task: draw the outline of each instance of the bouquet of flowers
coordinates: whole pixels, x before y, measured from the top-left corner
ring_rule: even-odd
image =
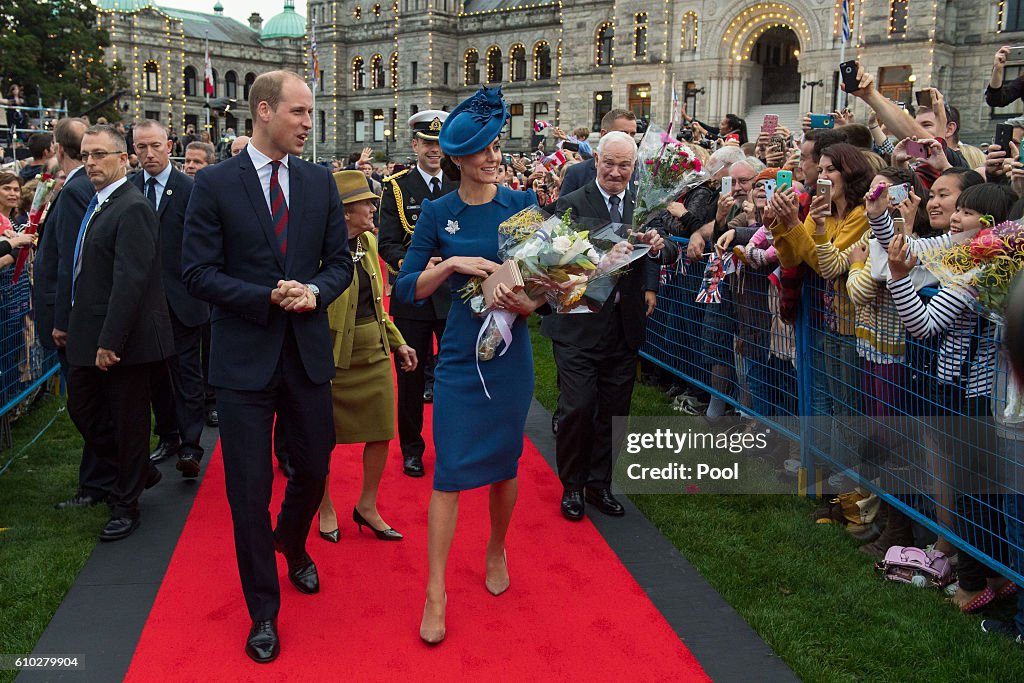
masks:
[[[954,245],[946,249],[932,249],[920,254],[921,263],[945,286],[958,288],[968,293],[980,314],[998,323],[1004,322],[1006,300],[1011,282],[1016,274],[1024,268],[1024,225],[1013,221],[1007,221],[994,227],[981,229],[971,240]]]
[[[24,230],[26,234],[35,235],[46,213],[55,194],[56,178],[47,173],[36,176],[37,183],[28,215],[28,223]],[[17,282],[27,260],[29,253],[29,249],[23,249],[19,254],[13,270],[12,284]]]
[[[701,161],[689,146],[677,140],[669,133],[650,128],[644,136],[638,148],[638,182],[633,219],[635,225],[643,227],[653,215],[678,199],[682,194],[706,181],[709,175],[702,167]]]
[[[649,251],[647,244],[629,244],[630,226],[573,219],[570,211],[561,216],[548,216],[535,206],[516,213],[499,226],[500,245],[498,255],[504,261],[513,260],[521,273],[526,294],[532,298],[543,294],[556,313],[583,313],[599,310],[613,290],[615,282],[625,267]],[[485,317],[477,343],[477,359],[483,361],[492,359],[503,341],[506,347],[511,343],[511,326],[517,314],[504,310],[488,308],[483,293],[483,278],[472,278],[460,291],[461,297],[476,314]]]

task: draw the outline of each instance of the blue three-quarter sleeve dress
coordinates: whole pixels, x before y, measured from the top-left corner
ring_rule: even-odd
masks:
[[[476,367],[476,340],[483,320],[473,314],[457,293],[469,278],[456,272],[449,278],[453,299],[441,343],[435,374],[433,412],[433,434],[436,456],[433,489],[445,491],[463,491],[516,477],[523,446],[525,423],[534,388],[534,372],[531,345],[525,317],[518,317],[513,326],[513,341],[506,354],[478,363],[492,399],[487,398]],[[466,205],[455,191],[435,201],[424,201],[411,243],[396,281],[394,295],[404,302],[414,302],[417,280],[432,255],[480,257],[498,262],[498,224],[521,210],[537,203],[535,194],[498,187],[496,197],[486,205]]]

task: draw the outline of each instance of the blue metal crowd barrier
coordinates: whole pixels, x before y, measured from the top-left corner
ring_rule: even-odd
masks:
[[[841,473],[1002,575],[1024,586],[1024,426],[1005,417],[1012,381],[1000,347],[1000,327],[982,317],[958,338],[970,359],[951,382],[948,366],[940,370],[938,358],[946,332],[917,340],[902,325],[883,281],[877,284],[877,308],[858,319],[861,308],[845,300],[846,275],[831,283],[812,274],[804,279],[796,323],[787,326],[779,316],[778,270],[743,267],[720,283],[721,303],[697,303],[707,261],[685,261],[685,239],[672,238],[682,246],[680,262],[663,270],[657,309],[649,319],[641,357],[704,390],[794,442],[804,471],[802,494],[819,495],[826,472]],[[926,303],[936,290],[923,287],[918,293]]]
[[[43,348],[39,342],[34,320],[34,313],[32,305],[32,264],[28,262],[16,283],[12,282],[13,265],[0,269],[0,417],[4,417],[32,395],[60,369],[56,353]]]

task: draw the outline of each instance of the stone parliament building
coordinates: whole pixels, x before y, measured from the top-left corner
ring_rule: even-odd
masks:
[[[148,0],[99,0],[101,24],[110,31],[113,44],[106,55],[125,64],[132,92],[120,102],[127,119],[152,115],[180,130],[185,123],[204,124],[203,73],[207,37],[216,73],[215,96],[237,99],[237,109],[211,119],[214,137],[229,126],[240,132],[248,128],[247,85],[259,72],[284,67],[309,75],[311,33],[315,32],[321,78],[317,86],[314,125],[319,157],[341,157],[366,145],[408,153],[407,117],[423,108],[449,109],[482,84],[501,85],[513,112],[504,147],[514,151],[533,147],[533,120],[544,120],[567,129],[584,125],[596,130],[602,114],[614,107],[632,108],[640,118],[666,125],[673,87],[697,118],[714,123],[727,112],[747,116],[749,129],[756,132],[764,113],[777,113],[784,124],[795,126],[801,112],[834,110],[841,50],[843,0],[795,0],[759,2],[728,0],[419,0],[308,0],[306,18],[296,14],[291,0],[285,0],[284,11],[264,23],[255,13],[247,25],[225,16],[219,2],[211,14],[157,7]],[[961,110],[963,138],[971,143],[989,139],[997,121],[1022,113],[1021,103],[999,111],[984,104],[982,95],[998,45],[1024,45],[1024,0],[848,0],[852,10],[851,35],[844,58],[862,60],[889,99],[911,103],[914,89],[936,86]],[[1024,61],[1008,65],[1007,79],[1024,71]]]

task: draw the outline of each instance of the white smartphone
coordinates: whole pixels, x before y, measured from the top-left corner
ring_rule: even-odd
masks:
[[[827,200],[827,206],[826,215],[831,215],[832,181],[825,179],[818,179],[816,186],[816,196],[824,196]]]
[[[764,181],[764,187],[766,202],[771,202],[776,188],[776,181],[773,179],[768,179]]]
[[[721,181],[721,194],[728,194],[732,192],[732,180],[731,176],[724,176]]]

